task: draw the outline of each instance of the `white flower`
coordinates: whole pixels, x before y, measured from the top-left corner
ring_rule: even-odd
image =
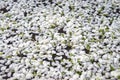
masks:
[[[27,72],[26,79],[29,79],[33,77],[33,74],[29,72],[28,74]]]
[[[4,71],[6,68],[6,66],[4,66],[0,68],[2,69],[0,70]]]
[[[79,76],[78,74],[74,74],[72,78],[69,80],[76,80],[80,77]]]
[[[31,60],[31,64],[37,66],[39,66],[40,62],[36,60]]]
[[[120,4],[120,0],[112,0],[112,3],[116,5],[119,5]]]
[[[120,77],[120,71],[116,70],[114,71],[113,72],[112,70],[111,75],[117,78],[119,75]]]

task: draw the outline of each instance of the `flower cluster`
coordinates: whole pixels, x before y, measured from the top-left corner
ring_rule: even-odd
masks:
[[[0,80],[119,80],[120,78],[120,0],[1,0],[0,3]]]

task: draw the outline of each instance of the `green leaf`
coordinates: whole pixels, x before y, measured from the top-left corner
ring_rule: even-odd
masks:
[[[101,14],[105,7],[103,6],[97,11],[99,15],[100,14]]]
[[[59,34],[63,37],[64,37],[64,33]]]
[[[96,40],[97,39],[93,38],[89,41],[94,42],[96,42]]]
[[[13,15],[10,14],[8,12],[5,16],[9,18]]]
[[[52,40],[54,39],[54,35],[50,30],[50,33]]]
[[[62,72],[62,75],[65,75],[65,72]]]
[[[77,74],[80,75],[82,74],[82,71],[76,71]]]
[[[104,29],[99,29],[99,31],[103,36],[105,33]]]
[[[70,56],[74,56],[74,54],[72,53],[70,53]]]
[[[51,34],[52,39],[54,39],[54,34]]]
[[[110,15],[106,14],[103,14],[103,16],[108,17]]]
[[[93,63],[94,63],[94,59],[90,59],[90,62]]]
[[[71,19],[67,19],[66,22],[69,22],[70,20]]]
[[[10,55],[5,57],[8,58],[6,59],[11,58],[13,57]]]
[[[64,12],[62,10],[61,16],[64,16]]]
[[[2,27],[1,29],[0,27],[0,30],[5,31],[3,30],[7,30],[6,29]]]
[[[77,62],[80,63],[81,63],[80,59],[78,59]]]
[[[120,80],[120,75],[116,77],[119,79],[117,80]]]
[[[114,53],[111,51],[107,52],[112,55]]]
[[[115,70],[113,66],[110,65],[110,70],[113,71]]]
[[[115,36],[115,32],[112,32],[111,37],[112,35],[112,39],[116,39],[118,37]]]
[[[37,71],[33,71],[32,73],[34,77],[35,76],[37,75]]]
[[[74,10],[74,6],[69,6],[69,10],[71,11]]]
[[[0,55],[4,54],[2,53],[4,52],[0,52]]]
[[[72,32],[69,32],[70,38],[72,36]]]
[[[24,36],[24,33],[22,32],[20,32],[19,36],[22,37]]]
[[[63,43],[66,44],[67,44],[67,40],[64,40]]]
[[[114,18],[113,17],[110,21],[110,26],[113,22]]]
[[[88,50],[90,50],[90,45],[88,43],[86,46],[87,51]]]
[[[97,64],[100,68],[100,63],[98,63]]]
[[[85,40],[87,38],[83,37],[82,36],[82,40]]]
[[[109,31],[109,27],[107,26],[105,29],[106,33],[107,32]]]
[[[51,27],[49,27],[53,29],[56,28],[58,25],[56,23],[51,24]]]
[[[40,61],[40,64],[43,65],[43,61]]]

